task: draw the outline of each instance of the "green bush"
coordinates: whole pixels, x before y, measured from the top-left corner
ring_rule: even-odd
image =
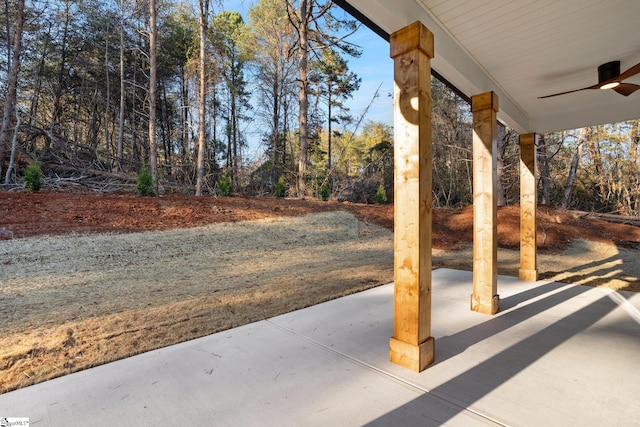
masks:
[[[385,204],[387,201],[387,197],[385,188],[382,182],[379,186],[375,195],[375,199],[376,203],[381,204]]]
[[[328,186],[325,183],[320,189],[320,197],[322,201],[328,201],[330,196],[331,192]]]
[[[227,172],[225,171],[218,182],[218,192],[220,196],[227,197],[231,195],[232,191],[232,183],[230,178]]]
[[[148,168],[144,166],[138,172],[137,180],[137,184],[136,191],[138,195],[143,196],[155,196],[155,193],[152,176]]]
[[[286,196],[286,184],[283,176],[281,176],[278,181],[275,187],[275,196],[279,198],[282,198]]]
[[[23,177],[23,185],[26,191],[31,192],[37,192],[41,189],[44,184],[44,177],[38,162],[34,161],[25,169]]]

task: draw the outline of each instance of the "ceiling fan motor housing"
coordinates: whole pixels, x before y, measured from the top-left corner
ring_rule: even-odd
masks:
[[[617,77],[620,75],[620,61],[613,61],[603,64],[598,67],[598,80],[600,84]]]

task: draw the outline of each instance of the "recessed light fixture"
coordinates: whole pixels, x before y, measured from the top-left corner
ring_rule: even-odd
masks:
[[[620,85],[620,82],[612,82],[605,84],[600,87],[600,89],[611,89],[616,87]]]
[[[611,89],[616,87],[620,85],[620,81],[610,81],[610,80],[619,76],[620,74],[620,61],[612,61],[601,65],[598,68],[598,79],[600,83],[609,82],[600,86],[600,89]]]

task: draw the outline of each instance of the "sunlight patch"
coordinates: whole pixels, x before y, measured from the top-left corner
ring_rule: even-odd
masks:
[[[606,289],[605,291],[611,300],[613,301],[625,310],[633,320],[640,324],[640,311],[633,305],[623,296],[614,290]]]

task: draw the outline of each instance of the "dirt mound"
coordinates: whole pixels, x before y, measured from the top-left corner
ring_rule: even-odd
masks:
[[[624,224],[611,223],[594,218],[589,218],[577,213],[547,206],[539,206],[537,220],[537,246],[541,252],[558,252],[566,249],[579,240],[585,240],[634,249],[640,242],[640,228]],[[473,242],[473,205],[462,208],[454,209],[434,209],[433,224],[433,247],[441,249],[460,249]],[[520,228],[519,206],[503,206],[498,208],[498,246],[507,249],[518,249]]]
[[[106,195],[57,193],[43,192],[30,194],[26,193],[0,192],[0,237],[5,239],[26,237],[45,234],[56,235],[70,233],[129,232],[193,227],[222,222],[234,222],[286,216],[295,216],[332,210],[336,210],[338,205],[305,200],[288,200],[272,198],[257,198],[235,197],[224,198],[173,196],[157,197],[140,197],[129,194],[110,194]]]
[[[326,202],[314,200],[236,197],[219,198],[213,197],[193,197],[172,195],[158,198],[140,197],[129,194],[102,195],[88,194],[0,192],[0,240],[48,234],[57,235],[70,233],[127,232],[195,227],[210,224],[302,215],[339,210],[349,211],[362,221],[393,229],[393,205],[374,205]],[[538,214],[538,245],[541,251],[562,251],[578,240],[587,240],[632,248],[640,246],[640,228],[622,224],[616,224],[582,216],[568,211],[542,206]],[[473,236],[473,206],[456,209],[433,209],[433,247],[441,249],[458,249],[471,244]],[[519,207],[505,206],[498,209],[498,246],[504,248],[517,249],[519,245]]]

